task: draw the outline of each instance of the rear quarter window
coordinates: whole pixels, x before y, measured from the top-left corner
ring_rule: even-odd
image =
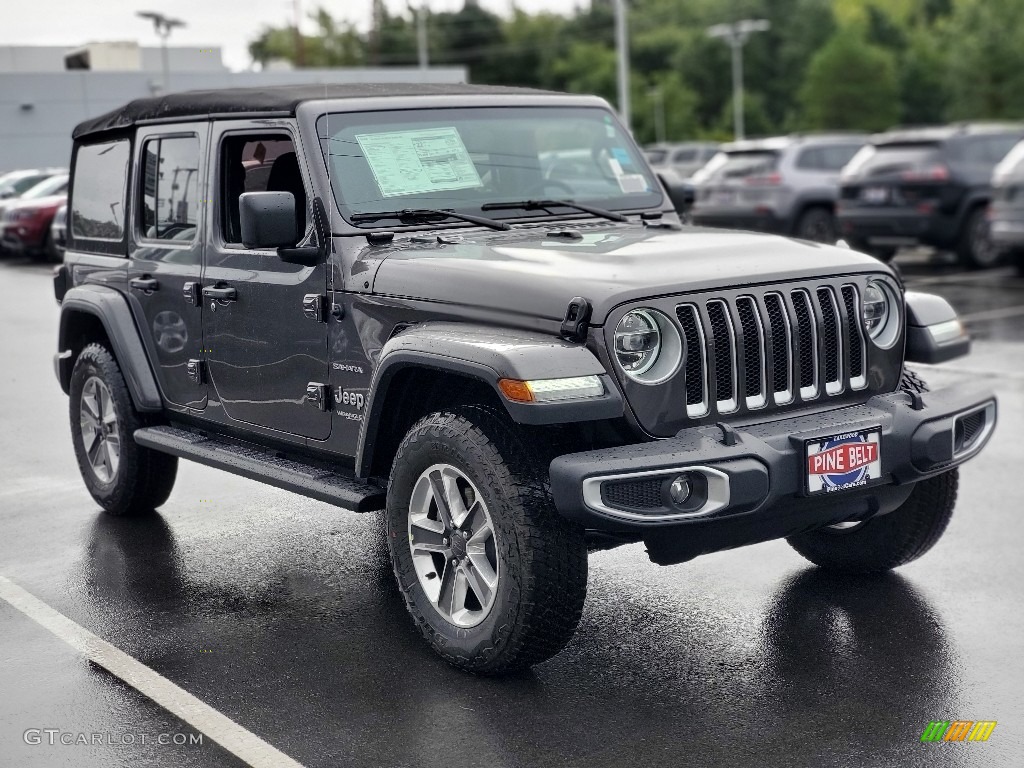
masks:
[[[70,205],[70,233],[76,249],[104,253],[124,253],[116,247],[124,242],[126,193],[130,158],[130,141],[126,138],[102,143],[79,145],[75,153]]]

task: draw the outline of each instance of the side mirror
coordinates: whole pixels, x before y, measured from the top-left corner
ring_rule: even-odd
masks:
[[[295,245],[299,236],[296,225],[295,197],[291,192],[264,192],[242,193],[239,198],[241,238],[243,245],[248,248],[287,248]]]
[[[907,291],[905,295],[906,299],[907,329],[906,361],[936,364],[967,355],[970,350],[970,338],[950,304],[943,298],[936,295]]]

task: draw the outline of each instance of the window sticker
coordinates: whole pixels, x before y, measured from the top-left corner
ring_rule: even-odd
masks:
[[[439,191],[474,188],[482,186],[482,182],[456,127],[441,128],[357,135],[355,137],[369,165],[383,197],[392,197]]]
[[[624,194],[641,194],[649,191],[646,179],[642,174],[623,174],[618,177],[618,183],[621,190]]]
[[[613,157],[618,161],[621,166],[628,167],[632,167],[633,163],[629,154],[623,147],[613,147],[611,150]]]

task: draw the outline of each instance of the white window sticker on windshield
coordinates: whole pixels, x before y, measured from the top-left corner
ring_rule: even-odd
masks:
[[[383,196],[390,197],[438,191],[474,188],[482,186],[482,182],[456,127],[355,135]]]
[[[624,174],[617,177],[621,191],[625,194],[636,194],[648,192],[648,186],[645,177],[641,174]]]

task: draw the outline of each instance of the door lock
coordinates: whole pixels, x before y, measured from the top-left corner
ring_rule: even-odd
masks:
[[[327,411],[330,407],[330,390],[327,384],[315,382],[311,382],[307,385],[305,399],[306,403],[315,407],[321,411]]]

